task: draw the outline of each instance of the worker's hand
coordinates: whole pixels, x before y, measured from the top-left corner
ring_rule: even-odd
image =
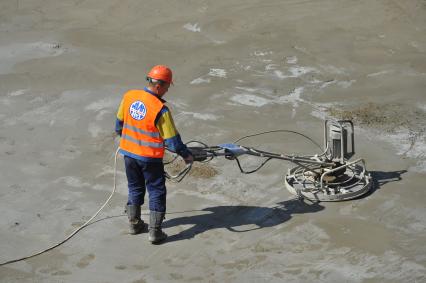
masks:
[[[194,159],[193,155],[191,154],[190,153],[187,157],[183,158],[186,164],[190,164],[193,163]]]
[[[114,144],[118,146],[120,143],[121,135],[117,134],[119,133],[114,132],[113,136],[114,140]]]

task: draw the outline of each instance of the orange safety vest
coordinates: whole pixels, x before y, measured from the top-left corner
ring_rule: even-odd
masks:
[[[131,90],[124,94],[123,103],[123,108],[124,114],[122,135],[120,142],[120,148],[123,150],[136,155],[144,157],[157,158],[163,158],[164,154],[164,141],[155,125],[155,119],[165,104],[157,97],[143,90]]]

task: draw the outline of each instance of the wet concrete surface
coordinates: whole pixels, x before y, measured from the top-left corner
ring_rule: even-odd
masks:
[[[242,136],[266,130],[285,129],[299,131],[321,143],[323,120],[332,116],[353,118],[355,122],[356,157],[364,158],[373,177],[374,189],[366,198],[336,203],[305,203],[297,201],[284,187],[283,176],[291,164],[274,160],[252,176],[240,174],[235,162],[219,158],[200,166],[179,184],[168,183],[168,213],[164,224],[170,240],[159,246],[148,244],[147,235],[130,236],[127,232],[127,219],[123,212],[126,195],[126,181],[121,158],[118,167],[118,191],[96,221],[59,248],[32,259],[0,267],[0,282],[375,282],[424,282],[426,277],[426,211],[425,207],[426,155],[425,130],[426,100],[426,2],[421,0],[399,1],[294,1],[104,1],[0,1],[0,202],[0,262],[31,254],[61,240],[97,211],[112,190],[114,153],[118,144],[113,132],[116,111],[122,95],[129,88],[143,88],[145,74],[154,64],[167,64],[174,70],[175,84],[166,96],[183,140],[200,140],[210,145],[234,141]],[[298,136],[283,133],[247,139],[244,144],[284,153],[318,153],[318,148]],[[249,158],[245,164],[249,169],[259,163]]]

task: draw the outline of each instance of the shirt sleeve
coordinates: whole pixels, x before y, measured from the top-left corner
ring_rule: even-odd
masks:
[[[116,133],[121,136],[123,125],[124,116],[123,101],[125,100],[122,100],[119,106],[116,117],[115,130]]]
[[[116,117],[117,117],[118,120],[123,121],[124,119],[124,108],[123,110],[124,99],[122,99],[119,106]]]
[[[183,157],[187,157],[190,153],[186,146],[182,141],[180,135],[177,130],[174,123],[171,113],[167,107],[163,107],[159,114],[156,124],[162,138],[164,139],[165,145],[170,151],[175,152],[179,155]]]

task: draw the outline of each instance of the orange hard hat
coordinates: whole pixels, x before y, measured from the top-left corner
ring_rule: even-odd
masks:
[[[147,76],[149,78],[166,82],[170,84],[173,84],[172,76],[172,72],[170,68],[164,65],[156,65],[150,70]]]

